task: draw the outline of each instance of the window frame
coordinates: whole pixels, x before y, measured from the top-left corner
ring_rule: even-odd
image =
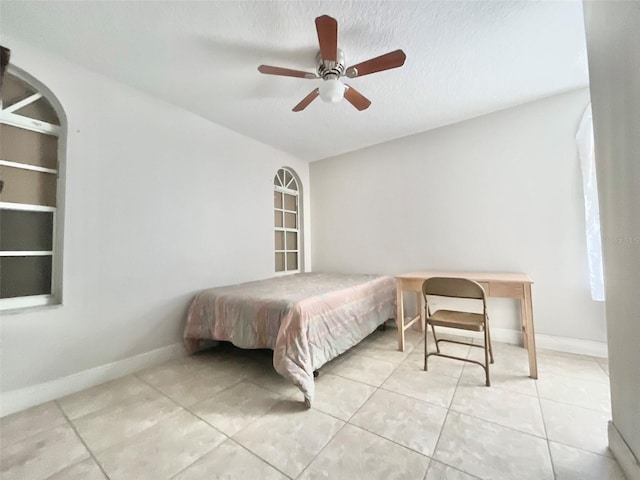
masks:
[[[4,76],[12,75],[32,88],[36,92],[5,108],[0,99],[0,124],[57,137],[58,141],[56,154],[57,168],[48,168],[0,158],[0,165],[8,167],[54,175],[56,179],[56,206],[17,203],[0,201],[0,210],[11,210],[45,212],[52,212],[51,251],[22,250],[18,251],[0,251],[1,257],[32,256],[51,256],[51,276],[50,293],[17,297],[0,298],[0,313],[8,314],[26,309],[62,304],[62,258],[64,191],[65,184],[63,175],[65,162],[66,142],[66,117],[60,103],[48,88],[32,76],[10,64]],[[60,125],[54,124],[19,114],[15,112],[42,98],[48,102],[57,115]]]
[[[275,275],[285,275],[299,273],[303,271],[302,251],[301,212],[301,199],[300,183],[297,176],[294,171],[286,167],[282,167],[277,170],[273,183],[274,193],[282,194],[282,204],[280,208],[276,207],[275,202],[273,208],[274,214],[279,212],[282,216],[282,227],[275,226],[275,214],[274,217],[274,232],[282,232],[284,238],[283,249],[277,249],[277,247],[274,234],[274,267]],[[291,213],[295,214],[296,224],[294,228],[286,227],[285,213]],[[287,233],[295,233],[296,237],[296,249],[291,249],[287,248]],[[275,257],[279,253],[284,254],[284,270],[280,271],[276,270]],[[295,197],[295,210],[291,210],[287,209],[285,204],[284,195],[289,195]],[[288,263],[288,254],[295,253],[296,257],[297,269],[287,269]],[[285,173],[289,174],[291,178],[284,186]],[[293,183],[297,189],[287,188]],[[276,178],[280,180],[281,185],[276,184]],[[282,178],[280,178],[280,172],[284,172]]]

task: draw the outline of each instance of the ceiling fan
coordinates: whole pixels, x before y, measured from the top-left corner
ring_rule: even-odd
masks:
[[[338,33],[338,27],[336,19],[326,15],[315,18],[316,27],[320,49],[316,57],[317,67],[317,74],[303,71],[266,65],[260,65],[257,70],[264,74],[294,77],[309,79],[323,79],[322,85],[315,89],[293,108],[294,112],[302,111],[318,96],[326,102],[337,102],[344,98],[356,108],[361,111],[369,107],[371,102],[351,86],[340,81],[339,77],[357,78],[365,75],[399,67],[404,64],[406,57],[405,53],[399,49],[346,68],[344,53],[337,47]]]

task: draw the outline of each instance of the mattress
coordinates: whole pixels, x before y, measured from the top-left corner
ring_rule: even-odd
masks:
[[[301,273],[262,280],[204,290],[195,297],[189,309],[183,338],[188,349],[191,353],[211,345],[211,340],[227,341],[238,347],[248,349],[266,348],[274,350],[273,361],[275,370],[302,390],[306,404],[310,407],[314,394],[314,382],[313,371],[358,343],[386,320],[396,316],[396,279],[389,276],[361,274]]]

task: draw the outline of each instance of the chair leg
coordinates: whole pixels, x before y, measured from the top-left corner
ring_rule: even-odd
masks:
[[[436,349],[437,353],[441,353],[439,348],[438,341],[436,336],[435,329],[433,324],[431,324],[431,326],[434,338],[434,342],[436,346]],[[426,340],[426,327],[425,329],[425,342]]]
[[[424,371],[427,371],[427,363],[428,359],[427,354],[428,354],[427,350],[427,346],[428,342],[427,340],[428,328],[425,328],[424,331]],[[433,329],[433,324],[432,327]]]
[[[489,349],[490,363],[492,364],[494,363],[494,359],[492,345],[490,331],[488,324],[488,322],[485,326],[486,332],[487,330],[488,342]]]
[[[484,345],[485,363],[486,385],[488,388],[490,385],[489,361],[489,356],[490,346],[488,329],[486,327],[484,330]]]

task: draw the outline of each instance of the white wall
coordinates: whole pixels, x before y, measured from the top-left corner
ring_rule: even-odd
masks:
[[[602,342],[606,339],[603,303],[591,301],[588,275],[581,176],[575,137],[580,118],[588,102],[587,88],[575,91],[311,164],[314,270],[362,271],[393,274],[426,269],[507,271],[527,272],[534,281],[533,293],[536,333]],[[491,298],[492,326],[517,331],[519,314],[514,301]]]
[[[607,306],[606,310],[610,356],[609,361],[613,426],[610,430],[610,445],[629,479],[640,479],[640,346],[640,111],[640,2],[592,2],[584,3],[594,125],[594,132],[602,230]]]
[[[309,179],[307,163],[189,113],[43,52],[37,51],[5,36],[2,43],[12,49],[12,63],[36,77],[54,92],[64,108],[68,121],[64,263],[64,306],[2,315],[1,388],[5,394],[180,342],[187,306],[194,293],[203,288],[269,277],[274,272],[273,178],[278,168],[289,165],[299,174],[303,185],[305,229],[309,232]],[[310,241],[305,241],[306,265],[310,268]]]

